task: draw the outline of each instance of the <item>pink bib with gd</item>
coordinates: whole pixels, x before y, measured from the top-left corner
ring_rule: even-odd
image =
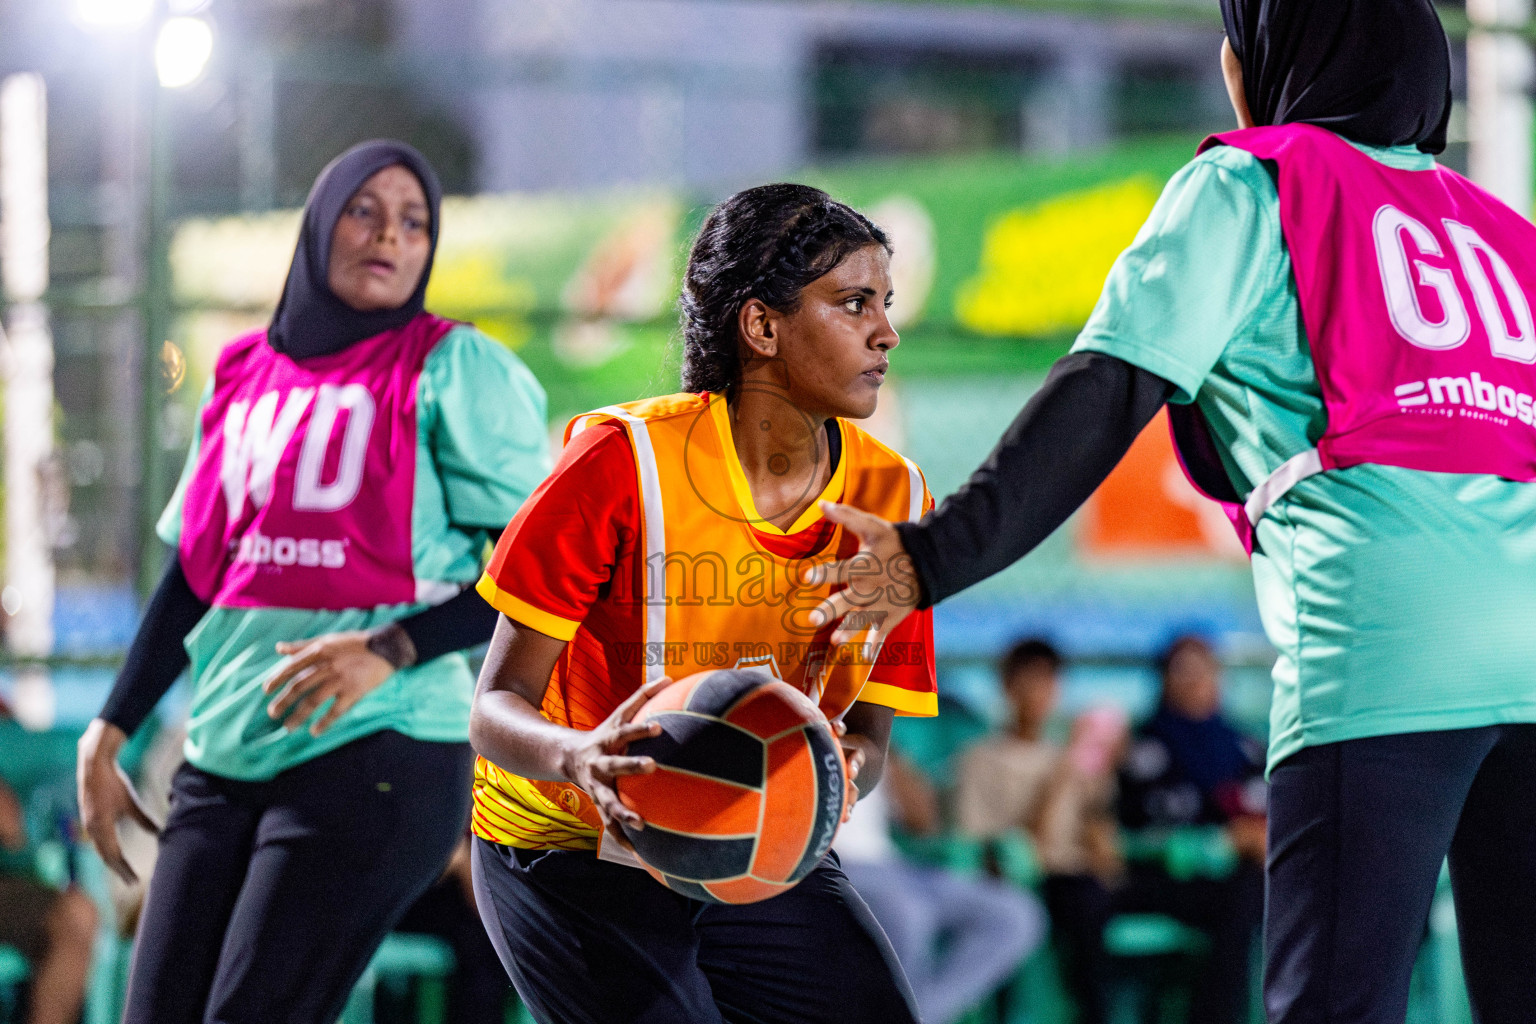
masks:
[[[1536,288],[1536,227],[1479,187],[1449,169],[1409,170],[1387,167],[1321,127],[1295,124],[1218,134],[1201,147],[1223,144],[1241,148],[1276,166],[1282,232],[1293,264],[1301,314],[1327,413],[1327,429],[1312,448],[1292,458],[1259,485],[1244,503],[1222,501],[1251,553],[1254,527],[1268,508],[1296,483],[1318,472],[1369,463],[1427,471],[1496,475],[1519,481],[1536,481],[1536,333],[1531,310]],[[1211,480],[1209,436],[1192,405],[1176,408],[1175,436],[1190,477]]]

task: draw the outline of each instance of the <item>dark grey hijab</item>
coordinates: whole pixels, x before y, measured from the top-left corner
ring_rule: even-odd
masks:
[[[1450,69],[1448,41],[1430,0],[1220,0],[1228,40],[1242,64],[1246,97],[1256,125],[1273,125],[1301,122],[1319,125],[1356,142],[1374,146],[1414,145],[1428,154],[1444,151],[1450,104]]]
[[[306,203],[299,239],[284,289],[267,334],[272,348],[297,360],[335,353],[361,340],[404,325],[421,312],[439,235],[441,188],[434,170],[419,152],[407,144],[390,140],[378,140],[358,144],[332,161],[317,178]],[[352,309],[335,296],[327,283],[332,232],[348,201],[373,174],[393,165],[403,166],[418,178],[430,208],[430,252],[415,290],[405,304],[395,309],[362,312]]]

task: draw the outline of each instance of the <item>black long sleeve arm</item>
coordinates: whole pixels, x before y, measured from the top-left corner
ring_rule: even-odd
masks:
[[[1053,532],[1093,493],[1176,389],[1166,380],[1112,356],[1087,352],[1069,354],[1054,365],[1044,385],[1026,404],[987,459],[958,491],[921,522],[896,524],[924,590],[919,607],[930,606],[1013,564]]]
[[[183,641],[210,608],[191,589],[178,559],[173,556],[149,602],[129,650],[99,717],[132,735],[190,662]]]
[[[415,652],[415,664],[421,664],[443,655],[483,644],[490,640],[500,614],[470,586],[443,603],[423,610],[400,620],[397,624],[410,640]],[[472,535],[486,533],[492,546],[498,541],[502,530],[498,528],[476,528],[459,526],[455,528]]]
[[[415,650],[417,665],[449,653],[489,642],[500,614],[471,587],[444,602],[400,620],[397,624],[409,638]]]

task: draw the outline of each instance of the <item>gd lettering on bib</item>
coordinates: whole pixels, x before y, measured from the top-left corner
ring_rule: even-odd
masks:
[[[1294,124],[1221,134],[1205,141],[1240,148],[1275,165],[1282,232],[1293,264],[1301,316],[1327,414],[1327,428],[1314,446],[1283,463],[1243,501],[1233,494],[1209,431],[1194,404],[1169,407],[1175,442],[1194,485],[1221,501],[1251,554],[1254,528],[1268,509],[1298,482],[1318,473],[1363,464],[1387,465],[1432,472],[1491,474],[1518,481],[1536,481],[1536,329],[1531,308],[1536,291],[1536,226],[1471,182],[1446,168],[1407,170],[1383,165],[1324,128]]]

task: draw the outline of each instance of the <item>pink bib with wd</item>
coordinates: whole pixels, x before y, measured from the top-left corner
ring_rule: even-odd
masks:
[[[222,350],[215,369],[212,395],[201,415],[201,444],[184,499],[179,558],[192,590],[203,600],[225,607],[273,607],[338,610],[417,601],[411,545],[417,438],[417,381],[429,352],[455,324],[423,313],[402,327],[359,342],[338,353],[297,362],[269,347],[264,331],[242,336]]]
[[[1281,227],[1294,269],[1300,309],[1327,414],[1328,426],[1314,448],[1290,459],[1256,488],[1244,504],[1222,500],[1251,554],[1254,527],[1269,507],[1299,481],[1319,472],[1368,463],[1437,472],[1491,474],[1519,481],[1536,481],[1536,332],[1531,311],[1536,289],[1536,227],[1482,189],[1449,169],[1405,170],[1385,166],[1325,129],[1297,124],[1213,135],[1201,148],[1224,143],[1276,164]],[[1210,492],[1212,446],[1194,405],[1176,407],[1175,437],[1189,477]]]

